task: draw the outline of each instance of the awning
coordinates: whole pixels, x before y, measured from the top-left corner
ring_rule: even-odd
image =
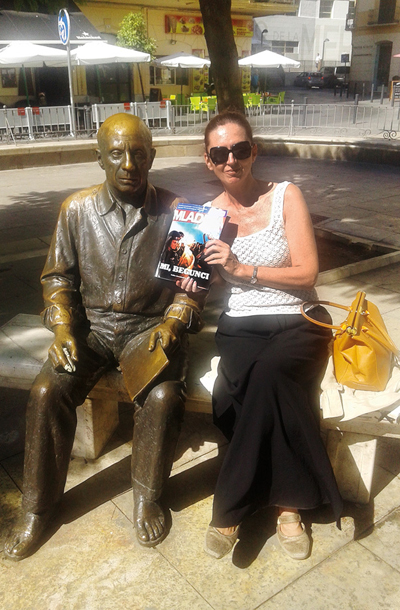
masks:
[[[4,46],[12,42],[19,41],[29,41],[37,44],[50,45],[59,45],[63,47],[58,35],[58,14],[49,15],[40,13],[35,13],[0,10],[0,45]],[[82,44],[91,41],[102,40],[102,36],[81,12],[70,12],[71,37],[70,38],[71,46]]]

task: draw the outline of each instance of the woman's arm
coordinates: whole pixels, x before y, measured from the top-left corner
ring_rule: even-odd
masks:
[[[299,188],[290,183],[285,192],[283,215],[292,264],[290,267],[258,267],[257,284],[263,286],[268,286],[280,289],[310,289],[315,285],[318,275],[318,258],[315,241],[313,227],[306,203]],[[240,263],[230,249],[229,245],[219,240],[210,240],[206,246],[206,262],[211,265],[220,265],[219,270],[223,278],[232,283],[248,283],[252,277],[254,268],[253,266]]]

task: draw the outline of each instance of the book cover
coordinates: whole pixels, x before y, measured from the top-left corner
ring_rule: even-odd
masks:
[[[149,341],[152,329],[147,332],[143,333],[135,340],[131,340],[125,347],[120,357],[119,363],[124,379],[125,385],[131,399],[134,400],[149,384],[153,382],[169,363],[169,361],[158,339],[156,343],[155,348],[151,353],[149,350]]]
[[[204,261],[204,251],[207,241],[211,239],[219,239],[225,220],[227,212],[221,209],[193,204],[179,203],[175,211],[173,219],[156,271],[156,277],[174,281],[179,278],[189,276],[195,280],[199,288],[209,289],[212,267]]]

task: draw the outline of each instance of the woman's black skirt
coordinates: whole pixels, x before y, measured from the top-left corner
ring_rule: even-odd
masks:
[[[326,367],[331,331],[313,324],[298,314],[255,316],[234,318],[222,313],[216,337],[221,359],[213,396],[214,422],[230,441],[215,489],[212,525],[216,527],[228,527],[238,524],[245,516],[261,506],[271,505],[301,509],[310,509],[330,502],[337,522],[342,512],[342,501],[319,430],[319,388]],[[330,322],[330,316],[323,307],[316,307],[310,315],[322,322]]]

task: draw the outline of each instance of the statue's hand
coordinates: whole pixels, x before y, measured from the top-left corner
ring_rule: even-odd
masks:
[[[163,349],[166,351],[174,347],[179,340],[186,328],[185,324],[176,318],[167,318],[164,322],[157,326],[153,331],[150,337],[149,344],[149,350],[153,351],[155,348],[157,340],[159,340]]]
[[[71,331],[71,327],[61,323],[53,328],[55,339],[49,349],[49,358],[55,370],[59,372],[66,371],[70,373],[74,372],[76,369],[76,364],[78,360],[77,343]]]

